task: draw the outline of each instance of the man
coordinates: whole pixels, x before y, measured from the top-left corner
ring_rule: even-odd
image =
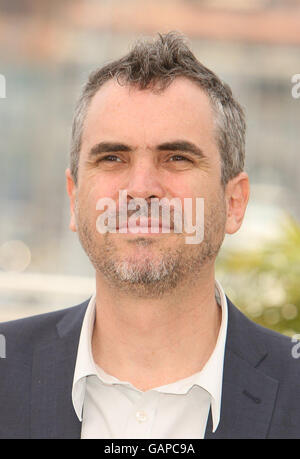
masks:
[[[7,342],[6,360],[2,358],[0,388],[1,412],[1,438],[296,438],[300,432],[300,413],[299,364],[292,358],[290,339],[252,323],[232,304],[215,278],[214,264],[225,235],[235,233],[241,226],[249,195],[248,175],[243,171],[245,126],[243,111],[226,85],[212,72],[198,62],[180,35],[170,32],[151,42],[139,42],[128,55],[94,72],[84,88],[76,109],[73,126],[70,168],[66,172],[71,214],[70,229],[77,232],[81,243],[95,269],[96,291],[92,298],[73,308],[2,324],[1,331]],[[203,199],[203,238],[195,243],[187,243],[188,226],[177,232],[175,206],[170,214],[170,231],[163,231],[165,220],[154,218],[153,201],[170,202],[175,198],[182,207],[185,221],[195,222],[201,209],[196,198]],[[132,210],[140,210],[145,203],[149,213],[132,214]],[[108,212],[103,203],[116,203]],[[120,191],[125,192],[125,203],[121,204]],[[189,214],[186,198],[191,204]]]

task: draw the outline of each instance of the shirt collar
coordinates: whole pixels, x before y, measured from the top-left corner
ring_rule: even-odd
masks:
[[[82,421],[82,412],[85,394],[86,380],[86,376],[97,374],[96,365],[93,358],[91,346],[93,329],[95,317],[96,295],[95,293],[91,298],[87,307],[82,325],[78,348],[72,388],[72,400],[75,411],[80,421]]]
[[[215,279],[215,293],[216,299],[222,310],[222,317],[221,324],[215,348],[209,359],[201,371],[191,376],[167,385],[155,388],[155,390],[164,393],[186,394],[193,386],[199,386],[206,390],[211,396],[211,405],[213,425],[213,433],[217,429],[220,419],[222,388],[223,372],[223,368],[227,330],[228,313],[227,308],[227,300],[224,292],[219,282]],[[82,412],[85,394],[86,382],[86,377],[92,375],[96,375],[106,384],[120,384],[133,386],[128,382],[118,380],[116,377],[109,375],[96,365],[93,358],[91,346],[93,329],[95,318],[96,296],[95,293],[91,298],[86,311],[83,322],[80,337],[73,381],[72,394],[73,405],[78,418],[82,422]]]

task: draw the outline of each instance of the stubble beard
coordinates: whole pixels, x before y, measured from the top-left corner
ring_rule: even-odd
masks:
[[[134,255],[122,255],[120,248],[113,234],[108,233],[101,235],[97,232],[95,222],[91,222],[81,209],[76,199],[75,209],[78,235],[82,246],[98,274],[102,274],[113,289],[138,297],[157,298],[171,293],[183,283],[192,286],[197,280],[207,264],[215,259],[221,247],[225,233],[225,205],[220,202],[210,208],[209,215],[205,215],[204,238],[200,244],[185,244],[184,235],[176,235],[175,238],[180,237],[181,243],[157,247],[159,245],[158,237],[154,239],[139,236],[126,242],[133,246]],[[170,235],[174,239],[174,234]]]

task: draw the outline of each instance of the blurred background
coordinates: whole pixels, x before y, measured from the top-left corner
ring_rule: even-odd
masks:
[[[292,95],[292,76],[300,73],[300,0],[51,0],[0,0],[0,211],[0,322],[71,306],[88,298],[94,291],[94,272],[75,235],[69,231],[69,211],[64,172],[68,162],[71,121],[75,102],[90,71],[126,53],[137,38],[175,30],[186,34],[196,57],[230,85],[235,95],[245,109],[248,123],[246,168],[252,185],[250,202],[242,229],[236,235],[227,236],[218,260],[217,275],[230,299],[253,320],[288,335],[300,333],[300,208],[299,204],[300,184],[299,138],[300,99]]]

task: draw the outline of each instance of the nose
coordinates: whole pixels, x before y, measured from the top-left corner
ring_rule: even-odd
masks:
[[[157,198],[161,199],[164,195],[164,190],[162,181],[159,173],[155,165],[153,160],[144,158],[140,160],[137,160],[130,170],[129,175],[127,181],[127,193],[128,199],[138,198],[142,198],[148,201],[148,205],[151,198]]]

